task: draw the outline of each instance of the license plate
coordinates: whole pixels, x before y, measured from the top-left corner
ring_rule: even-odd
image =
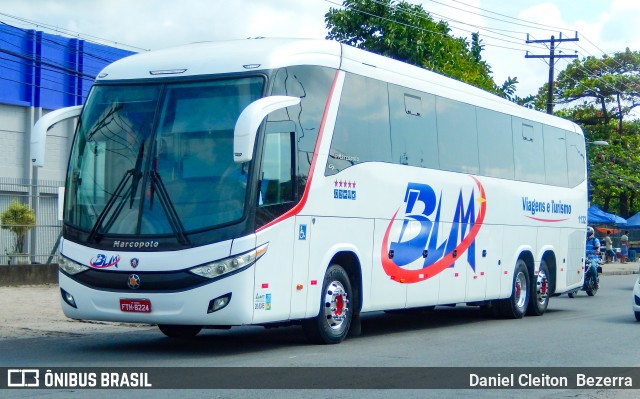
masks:
[[[151,304],[150,300],[146,299],[120,299],[120,308],[122,312],[147,313],[151,313]]]

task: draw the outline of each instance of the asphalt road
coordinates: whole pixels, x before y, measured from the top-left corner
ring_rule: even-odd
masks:
[[[0,365],[6,367],[159,367],[163,366],[192,367],[337,367],[426,367],[535,367],[543,371],[549,367],[640,366],[640,323],[636,322],[631,309],[632,289],[637,275],[601,276],[601,289],[594,298],[582,292],[572,300],[565,295],[552,298],[547,313],[541,317],[526,317],[521,320],[506,320],[486,318],[474,307],[438,308],[434,311],[417,314],[394,314],[376,313],[363,316],[361,336],[350,338],[336,346],[316,346],[307,343],[300,327],[289,327],[267,330],[260,327],[246,327],[227,330],[206,330],[193,340],[173,340],[166,338],[155,328],[119,333],[98,333],[87,336],[69,336],[0,340]],[[638,391],[604,390],[577,391],[571,390],[482,391],[360,390],[341,391],[339,396],[372,398],[381,397],[479,397],[592,397],[636,397]],[[184,397],[264,397],[276,392],[276,397],[301,397],[300,390],[269,391],[261,390],[190,391]],[[37,392],[44,397],[66,397],[74,393],[82,397],[83,392],[73,390],[35,391],[11,390],[1,393],[2,397],[32,397]],[[175,397],[175,391],[129,391],[126,397]],[[336,391],[304,391],[304,397],[335,397]],[[110,397],[114,391],[93,390],[90,397]]]

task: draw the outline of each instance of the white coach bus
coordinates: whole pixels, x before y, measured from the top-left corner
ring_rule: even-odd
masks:
[[[64,312],[70,318],[156,324],[167,337],[195,336],[201,329],[248,325],[300,324],[312,342],[337,343],[359,330],[360,313],[459,304],[478,305],[507,318],[544,314],[550,297],[582,285],[587,203],[585,140],[579,127],[568,121],[527,109],[476,88],[419,68],[334,42],[315,40],[252,39],[198,44],[130,56],[105,68],[99,75],[84,106],[55,111],[42,118],[32,132],[32,156],[35,166],[43,163],[46,129],[58,121],[79,116],[66,182],[59,280]]]

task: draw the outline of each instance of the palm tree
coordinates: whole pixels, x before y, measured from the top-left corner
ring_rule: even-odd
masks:
[[[20,204],[15,198],[9,206],[0,216],[2,229],[8,230],[15,234],[15,242],[12,251],[15,253],[24,253],[25,237],[29,230],[35,226],[35,213],[28,205]]]

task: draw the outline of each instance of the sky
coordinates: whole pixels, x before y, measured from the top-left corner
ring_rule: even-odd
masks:
[[[47,27],[73,32],[84,39],[136,51],[153,50],[195,42],[257,37],[274,37],[325,38],[327,31],[323,15],[332,7],[339,8],[342,0],[121,0],[1,0],[0,5],[0,21],[14,26],[56,33]],[[535,94],[548,79],[548,66],[543,59],[525,59],[525,53],[548,56],[549,50],[542,44],[526,44],[527,33],[531,39],[544,40],[552,36],[575,37],[577,31],[580,41],[563,43],[557,49],[563,54],[576,54],[580,57],[597,56],[623,51],[628,47],[635,51],[640,50],[640,0],[408,0],[414,4],[421,4],[435,19],[447,21],[456,37],[470,37],[472,32],[479,32],[485,46],[482,56],[491,65],[493,79],[499,85],[509,77],[518,77],[517,95]],[[556,64],[556,71],[563,70],[571,59],[559,59]]]

